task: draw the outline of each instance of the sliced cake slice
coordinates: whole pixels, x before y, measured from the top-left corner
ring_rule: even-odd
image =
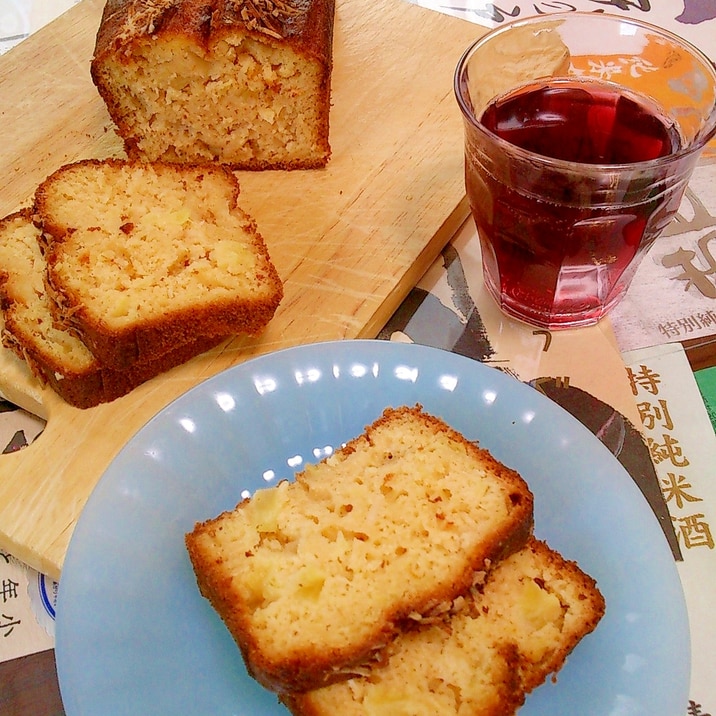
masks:
[[[168,352],[156,360],[133,364],[122,371],[104,367],[75,335],[55,325],[44,286],[45,264],[39,245],[40,233],[32,221],[32,210],[24,209],[0,220],[0,297],[3,321],[2,343],[26,362],[33,373],[43,384],[48,384],[68,403],[79,408],[88,408],[123,396],[145,381],[207,350],[217,344],[222,338],[199,338]]]
[[[256,493],[232,510],[197,526],[185,539],[201,592],[210,601],[241,648],[250,673],[265,686],[278,692],[311,689],[341,678],[355,666],[381,651],[399,633],[403,621],[437,612],[476,581],[493,561],[521,547],[531,533],[533,497],[521,477],[439,419],[417,407],[389,409],[360,435],[320,463],[306,468],[293,482],[285,481]]]
[[[334,0],[108,0],[102,17],[91,67],[91,76],[115,123],[130,159],[197,163],[220,161],[236,169],[306,169],[324,166],[330,157],[329,122]]]
[[[153,164],[108,159],[82,161],[59,168],[38,187],[35,197],[35,218],[42,228],[47,266],[47,285],[56,319],[79,336],[92,353],[105,365],[121,369],[135,362],[147,362],[196,339],[241,334],[257,335],[271,320],[283,295],[282,284],[254,221],[237,206],[239,184],[226,167]]]
[[[605,612],[605,602],[593,579],[544,543],[533,538],[524,548],[496,564],[483,585],[477,586],[453,604],[449,619],[417,621],[413,628],[407,628],[386,648],[383,661],[367,667],[351,679],[309,692],[286,695],[282,698],[295,716],[511,716],[524,702],[527,694],[562,667],[566,659],[583,637],[594,630]]]

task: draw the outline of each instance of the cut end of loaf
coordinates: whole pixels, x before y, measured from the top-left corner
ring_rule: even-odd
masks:
[[[70,405],[83,409],[114,400],[130,392],[139,385],[213,347],[221,341],[220,337],[198,337],[167,352],[156,359],[133,363],[120,371],[103,365],[75,334],[58,326],[53,313],[53,304],[45,290],[46,264],[40,248],[41,233],[32,220],[32,210],[25,209],[0,220],[0,297],[2,301],[3,345],[25,361],[33,374],[44,384],[48,384]]]
[[[192,15],[189,4],[169,3],[174,16],[169,20],[165,8],[141,25],[135,23],[138,3],[127,2],[122,21],[104,18],[91,68],[92,77],[125,143],[129,157],[149,161],[203,163],[217,161],[240,169],[305,169],[325,166],[330,154],[328,135],[333,3],[277,3],[274,14],[267,15],[268,25],[244,20],[245,13],[211,9],[205,16]],[[297,29],[305,27],[311,38],[305,39]],[[310,14],[310,23],[297,20]]]
[[[34,355],[38,353],[43,357],[43,362],[57,373],[62,375],[64,366],[73,365],[72,376],[82,375],[96,368],[96,359],[77,337],[57,327],[54,320],[44,286],[45,264],[39,245],[40,233],[33,223],[31,210],[23,210],[7,217],[0,222],[0,267],[2,271],[1,289],[5,326],[3,343],[21,357],[28,357],[28,349]]]

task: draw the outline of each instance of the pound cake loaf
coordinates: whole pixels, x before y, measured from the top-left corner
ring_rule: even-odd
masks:
[[[143,160],[200,163],[217,161],[238,169],[304,169],[324,166],[330,157],[329,120],[334,0],[108,0],[101,20],[91,67],[92,78],[114,121],[130,158]]]
[[[63,328],[76,332],[95,357],[106,366],[122,369],[136,362],[148,362],[199,338],[215,338],[238,334],[258,335],[271,319],[283,295],[282,284],[254,222],[237,205],[239,186],[232,172],[222,166],[151,164],[109,159],[80,161],[60,168],[40,185],[35,194],[35,220],[42,228],[47,266],[47,288],[55,317]]]
[[[2,344],[27,363],[33,374],[44,384],[48,384],[68,403],[78,408],[88,408],[121,397],[151,378],[215,346],[221,338],[200,338],[169,352],[157,360],[134,364],[122,371],[104,367],[75,335],[55,326],[44,285],[45,263],[39,247],[40,233],[32,221],[32,209],[24,209],[0,220],[0,302],[3,320]]]
[[[412,629],[405,629],[387,648],[384,662],[373,665],[351,679],[309,692],[284,695],[283,700],[295,716],[500,716],[511,716],[523,704],[528,693],[561,668],[569,654],[583,637],[594,630],[606,610],[604,600],[594,580],[542,542],[532,539],[523,549],[495,565],[482,585],[474,588],[454,603],[449,620],[418,621]]]
[[[531,533],[533,498],[522,478],[440,420],[416,406],[387,409],[371,426],[328,458],[298,474],[294,482],[283,481],[273,487],[258,491],[231,511],[198,525],[185,539],[200,590],[218,612],[241,649],[248,670],[261,684],[277,692],[308,690],[346,677],[356,665],[376,657],[400,630],[403,621],[437,612],[481,577],[491,562],[522,547]]]

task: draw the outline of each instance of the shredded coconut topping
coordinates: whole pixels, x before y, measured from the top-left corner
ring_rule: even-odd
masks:
[[[283,36],[280,31],[280,24],[287,19],[300,13],[299,9],[281,0],[231,0],[226,4],[242,19],[249,30],[258,31],[275,38],[279,39]]]
[[[226,0],[224,19],[234,21],[241,20],[248,30],[259,32],[280,40],[283,36],[280,26],[288,19],[301,14],[301,10],[294,0]],[[180,4],[180,0],[136,0],[132,5],[125,21],[126,30],[122,34],[128,38],[143,34],[154,34],[161,24],[161,20],[167,12]],[[108,19],[126,10],[124,3],[115,3],[116,9],[108,11]],[[206,22],[211,22],[213,15],[209,7]]]
[[[178,0],[136,0],[126,18],[126,29],[123,34],[127,37],[131,37],[140,34],[153,34],[157,28],[157,21],[170,9],[178,4]],[[108,12],[108,20],[114,16],[125,11],[124,3],[115,3],[116,9],[112,12]]]

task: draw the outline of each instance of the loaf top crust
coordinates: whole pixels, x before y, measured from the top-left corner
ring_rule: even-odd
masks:
[[[532,538],[524,548],[495,565],[483,584],[456,600],[447,619],[417,622],[413,629],[405,629],[387,649],[384,662],[367,667],[363,673],[348,680],[308,693],[284,695],[284,701],[295,716],[390,716],[408,714],[416,716],[510,716],[524,703],[527,694],[561,668],[569,654],[584,637],[594,630],[605,612],[605,601],[594,580],[543,542]]]
[[[295,51],[330,66],[332,59],[334,4],[331,0],[197,0],[108,0],[105,6],[96,41],[94,59],[101,58],[106,52],[120,53],[138,38],[157,35],[185,37],[200,46],[220,41],[222,37],[240,28],[242,32],[273,44],[289,43]]]
[[[410,615],[429,615],[481,578],[490,561],[521,547],[532,530],[532,496],[523,479],[441,421],[417,408],[389,409],[361,435],[320,463],[306,468],[293,482],[258,491],[234,510],[199,525],[187,537],[187,545],[202,593],[210,600],[241,648],[249,670],[262,684],[276,691],[304,690],[344,676],[345,670],[382,650]]]
[[[91,75],[131,159],[180,163],[221,162],[235,169],[249,170],[322,168],[332,154],[329,140],[330,94],[333,53],[334,0],[156,0],[111,0],[105,7],[90,68]]]

